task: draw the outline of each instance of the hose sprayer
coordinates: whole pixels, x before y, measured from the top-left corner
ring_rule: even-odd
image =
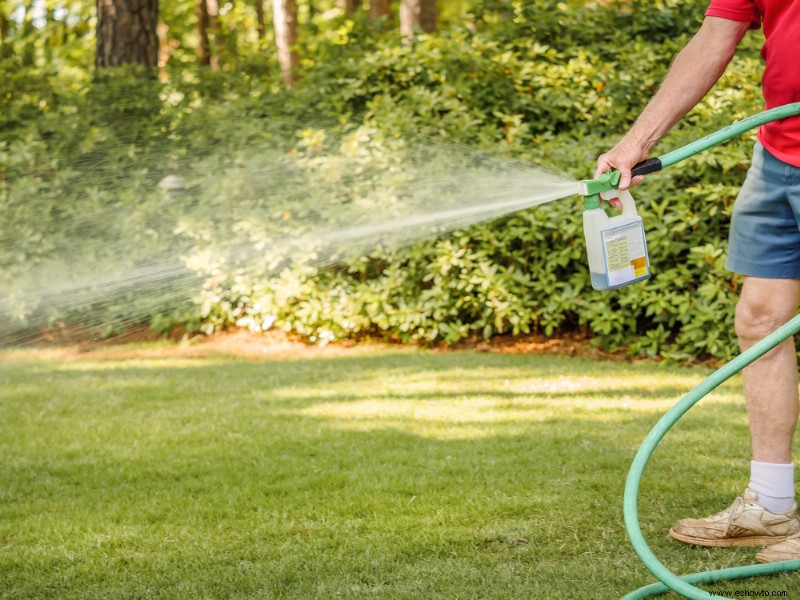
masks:
[[[581,189],[580,193],[584,198],[584,228],[592,285],[597,290],[615,289],[650,278],[650,266],[642,220],[637,212],[634,199],[628,191],[618,189],[621,173],[616,170],[611,170],[594,179],[580,181]],[[645,175],[659,171],[753,128],[771,122],[800,114],[800,102],[784,105],[753,115],[661,156],[647,159],[632,167],[632,176]],[[610,218],[601,206],[601,199],[607,200],[619,197],[623,207],[622,214]]]

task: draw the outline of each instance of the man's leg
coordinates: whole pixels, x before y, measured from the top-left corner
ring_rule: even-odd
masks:
[[[778,513],[788,512],[794,504],[794,479],[791,449],[798,416],[798,395],[797,364],[794,341],[789,338],[743,371],[744,390],[750,426],[752,449],[751,477],[749,488],[756,492],[758,503],[769,510]],[[744,282],[742,293],[736,308],[736,329],[742,351],[746,350],[793,317],[800,299],[800,281],[789,279],[767,279],[747,277]]]
[[[751,432],[753,460],[765,463],[791,464],[792,441],[798,418],[798,388],[797,365],[794,342],[791,337],[752,364],[743,371],[744,390]],[[746,277],[739,302],[736,307],[735,322],[741,350],[746,350],[795,316],[800,299],[800,281],[788,279],[766,279]]]
[[[794,495],[792,473],[792,442],[798,418],[798,396],[797,363],[794,340],[790,338],[744,370],[743,377],[751,435],[753,458],[750,487],[756,491],[759,504],[771,510],[785,508],[779,502],[792,502],[788,494]],[[774,280],[753,278],[746,278],[736,313],[736,328],[742,350],[747,349],[770,332],[794,316],[800,296],[800,281],[783,279]],[[770,546],[757,554],[757,562],[775,562],[800,558],[800,540],[796,534],[786,540]]]
[[[750,485],[743,495],[724,511],[703,519],[682,519],[669,532],[674,539],[687,543],[705,546],[751,546],[776,544],[781,556],[792,551],[783,546],[800,544],[796,538],[784,539],[800,531],[800,521],[794,501],[793,466],[791,462],[792,441],[798,417],[798,390],[797,367],[794,342],[790,338],[759,359],[743,371],[746,404],[750,425],[753,454]],[[771,279],[746,277],[735,315],[736,330],[743,352],[792,318],[800,301],[800,281],[791,279]],[[776,560],[762,554],[757,557],[760,561]]]

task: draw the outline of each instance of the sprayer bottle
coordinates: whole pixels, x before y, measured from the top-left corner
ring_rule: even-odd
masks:
[[[601,206],[600,195],[586,196],[584,202],[583,223],[592,285],[593,289],[602,290],[615,289],[649,278],[650,269],[642,220],[637,212],[634,199],[627,190],[612,190],[602,193],[603,200],[617,197],[621,200],[623,208],[621,215],[610,217]]]
[[[601,173],[597,178],[580,181],[580,194],[585,197],[584,227],[593,288],[598,289],[610,289],[620,287],[648,278],[650,274],[649,263],[643,229],[632,198],[628,192],[614,192],[620,182],[621,174],[617,169]],[[631,170],[632,176],[654,173],[751,129],[771,122],[800,115],[800,101],[767,110],[737,122],[684,146],[658,157],[651,157],[633,166]],[[610,198],[609,193],[618,195],[624,207],[622,215],[610,219],[600,207],[600,197]]]

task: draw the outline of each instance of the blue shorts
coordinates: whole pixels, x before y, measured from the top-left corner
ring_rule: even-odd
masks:
[[[729,237],[729,248],[726,266],[731,271],[748,276],[772,279],[800,279],[800,168],[784,163],[765,150],[760,143],[756,143],[751,164],[744,183],[734,205]]]

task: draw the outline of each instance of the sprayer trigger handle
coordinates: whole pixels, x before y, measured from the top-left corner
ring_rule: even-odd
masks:
[[[628,190],[617,190],[617,197],[621,200],[623,209],[621,214],[626,215],[634,216],[638,214],[637,213],[635,202],[631,194]]]
[[[599,194],[601,198],[602,199],[607,201],[618,197],[618,190],[616,189],[612,189],[601,192]]]

